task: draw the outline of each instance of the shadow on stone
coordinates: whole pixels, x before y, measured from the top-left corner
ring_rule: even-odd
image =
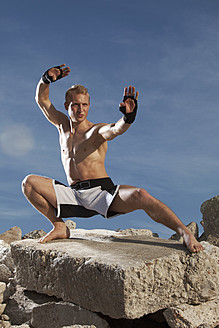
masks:
[[[156,313],[155,314],[151,315],[146,315],[138,319],[114,319],[107,316],[105,316],[100,313],[98,313],[98,315],[106,320],[109,324],[110,328],[170,328],[161,312],[158,317],[163,317],[163,320],[157,321],[153,320],[152,318]],[[160,311],[156,312],[160,312],[162,311]]]
[[[155,240],[157,241],[152,241],[146,240],[148,241],[142,240],[134,240],[130,238],[130,239],[126,237],[127,238],[122,238],[114,237],[110,240],[113,242],[118,242],[135,244],[139,244],[151,246],[156,247],[164,247],[179,250],[181,250],[189,253],[189,252],[185,246],[183,244],[179,243],[174,243],[162,242],[158,241],[158,239]]]

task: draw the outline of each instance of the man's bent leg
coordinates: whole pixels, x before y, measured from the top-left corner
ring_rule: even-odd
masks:
[[[57,206],[56,201],[56,197],[55,192],[53,187],[53,183],[51,179],[39,176],[33,175],[29,175],[23,180],[22,185],[22,190],[25,196],[32,205],[52,223],[53,229],[44,237],[39,242],[46,242],[54,239],[69,238],[70,233],[68,229],[62,219],[56,218],[55,213],[55,209]]]
[[[190,231],[170,209],[163,203],[149,194],[146,190],[130,186],[126,186],[122,185],[124,186],[120,186],[118,193],[114,199],[110,207],[110,211],[122,213],[128,213],[140,209],[144,210],[153,220],[164,225],[180,234],[183,238],[184,242],[187,247],[191,252],[195,252],[199,251],[203,249],[202,245],[196,240],[194,236]]]

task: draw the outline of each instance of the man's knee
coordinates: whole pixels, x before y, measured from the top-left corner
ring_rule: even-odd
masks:
[[[30,175],[26,176],[23,180],[21,185],[22,189],[22,191],[25,195],[28,191],[28,190],[32,189],[36,180],[36,176],[34,175]]]
[[[139,206],[139,208],[143,208],[145,203],[146,202],[150,201],[150,200],[152,197],[145,189],[141,188],[136,188],[134,191],[132,196],[135,201]]]
[[[151,195],[145,190],[141,188],[139,189],[138,190],[138,196],[140,204],[140,208],[144,210],[148,215],[156,221],[159,222],[157,218],[159,215],[160,211],[167,208],[167,206],[159,200],[154,197]]]

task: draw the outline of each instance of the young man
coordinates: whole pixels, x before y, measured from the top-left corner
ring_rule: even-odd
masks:
[[[174,213],[164,204],[153,197],[145,189],[125,185],[115,186],[109,177],[105,169],[104,162],[107,149],[107,141],[111,140],[127,131],[134,121],[137,109],[138,92],[135,93],[135,87],[130,86],[125,88],[123,101],[120,105],[120,110],[124,115],[116,124],[93,124],[87,120],[90,103],[90,98],[87,89],[80,85],[73,86],[66,92],[65,108],[68,112],[68,116],[61,112],[56,110],[49,98],[49,84],[68,75],[71,69],[62,65],[50,69],[45,72],[38,84],[36,92],[36,100],[43,113],[50,122],[58,128],[60,138],[61,156],[69,187],[65,186],[57,181],[36,175],[30,175],[25,178],[22,185],[24,194],[31,204],[40,212],[52,222],[53,228],[40,242],[47,242],[54,239],[68,238],[70,234],[62,219],[68,217],[88,217],[99,214],[107,218],[120,214],[128,213],[141,208],[156,222],[161,223],[179,233],[184,239],[184,243],[191,252],[196,252],[203,249],[193,235]]]

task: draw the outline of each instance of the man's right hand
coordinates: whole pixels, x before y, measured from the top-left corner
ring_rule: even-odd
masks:
[[[119,109],[124,115],[124,122],[130,124],[134,122],[136,115],[138,106],[137,102],[139,94],[139,92],[137,91],[135,96],[135,87],[131,86],[129,86],[129,90],[126,86],[124,90],[124,95],[123,102],[119,104]]]
[[[61,64],[63,65],[53,67],[49,69],[43,74],[42,79],[45,84],[49,84],[54,82],[70,74],[70,68],[68,67],[64,67],[65,65],[66,64]],[[64,68],[62,68],[63,66]]]

